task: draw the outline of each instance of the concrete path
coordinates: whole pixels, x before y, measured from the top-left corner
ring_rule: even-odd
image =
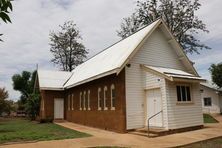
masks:
[[[169,135],[160,137],[152,138],[130,134],[121,134],[102,130],[94,128],[84,126],[68,122],[61,123],[56,123],[65,127],[83,132],[90,133],[93,137],[62,140],[43,141],[34,143],[17,144],[0,146],[0,148],[76,148],[83,147],[106,146],[116,146],[141,148],[154,147],[156,148],[161,147],[172,147],[176,146],[183,145],[208,139],[217,137],[222,135],[222,123],[210,124],[205,125],[204,129],[187,132]],[[216,117],[222,121],[222,116]]]

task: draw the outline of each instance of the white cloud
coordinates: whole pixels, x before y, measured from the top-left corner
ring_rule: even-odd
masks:
[[[38,63],[40,68],[51,69],[55,68],[50,62],[52,56],[49,50],[49,30],[59,30],[58,25],[62,24],[67,20],[74,20],[81,32],[83,38],[83,42],[89,51],[89,56],[91,56],[120,39],[116,36],[116,31],[119,27],[122,18],[130,15],[134,10],[136,0],[93,0],[74,0],[76,1],[68,0],[17,0],[13,2],[14,11],[11,14],[12,24],[1,24],[0,28],[0,32],[4,34],[3,38],[4,42],[0,44],[0,86],[5,86],[10,92],[10,97],[14,99],[18,99],[19,93],[12,90],[11,76],[16,73],[19,73],[23,70],[31,70],[35,69],[35,65]],[[213,1],[202,0],[203,5],[198,14],[208,25],[211,33],[204,38],[206,41],[213,40],[217,40],[221,39],[222,25],[222,18],[220,17],[221,9],[221,0],[211,0]],[[195,63],[198,63],[198,67],[205,63],[206,59],[200,59]],[[195,62],[195,56],[191,56]],[[219,50],[217,54],[221,53]],[[216,59],[214,56],[212,59]]]

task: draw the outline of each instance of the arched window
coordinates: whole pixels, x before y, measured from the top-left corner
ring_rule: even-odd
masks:
[[[80,92],[79,100],[79,104],[80,108],[78,109],[82,110],[82,92]]]
[[[74,94],[72,94],[72,110],[74,110]]]
[[[104,90],[104,110],[105,110],[109,109],[107,107],[107,87],[105,85]]]
[[[101,88],[98,88],[98,110],[101,110],[102,104],[102,99],[101,96],[102,98],[101,93]]]
[[[116,96],[115,87],[113,83],[111,86],[111,110],[115,110],[115,106],[116,102],[115,104],[116,100]]]
[[[83,102],[83,109],[86,110],[86,91],[84,91]]]
[[[90,104],[90,90],[88,90],[87,105],[89,111],[90,109],[91,111]]]

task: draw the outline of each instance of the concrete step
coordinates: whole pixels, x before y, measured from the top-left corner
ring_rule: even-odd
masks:
[[[57,123],[61,123],[66,121],[63,119],[54,119],[53,122]]]
[[[154,127],[150,127],[149,131],[149,135],[152,137],[163,136],[168,134],[169,130],[163,129],[165,128]],[[136,128],[135,132],[142,133],[146,135],[148,135],[148,130],[146,126],[145,128],[137,129]]]
[[[148,136],[148,133],[141,132],[135,131],[133,131],[128,133],[141,136],[153,138],[155,137],[159,137],[158,136],[157,134],[150,133]]]

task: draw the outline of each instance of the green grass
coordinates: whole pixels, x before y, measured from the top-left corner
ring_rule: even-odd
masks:
[[[51,123],[47,123],[41,124],[37,122],[32,122],[28,120],[20,119],[9,119],[5,120],[0,119],[0,144],[10,142],[32,141],[37,141],[54,140],[65,139],[76,138],[89,137],[90,135],[88,134],[73,130]]]
[[[192,144],[190,144],[186,146],[178,147],[181,148],[221,148],[222,146],[222,137],[220,137],[212,139],[199,142]]]
[[[219,122],[210,115],[208,114],[203,114],[204,122],[205,123],[217,123]]]

